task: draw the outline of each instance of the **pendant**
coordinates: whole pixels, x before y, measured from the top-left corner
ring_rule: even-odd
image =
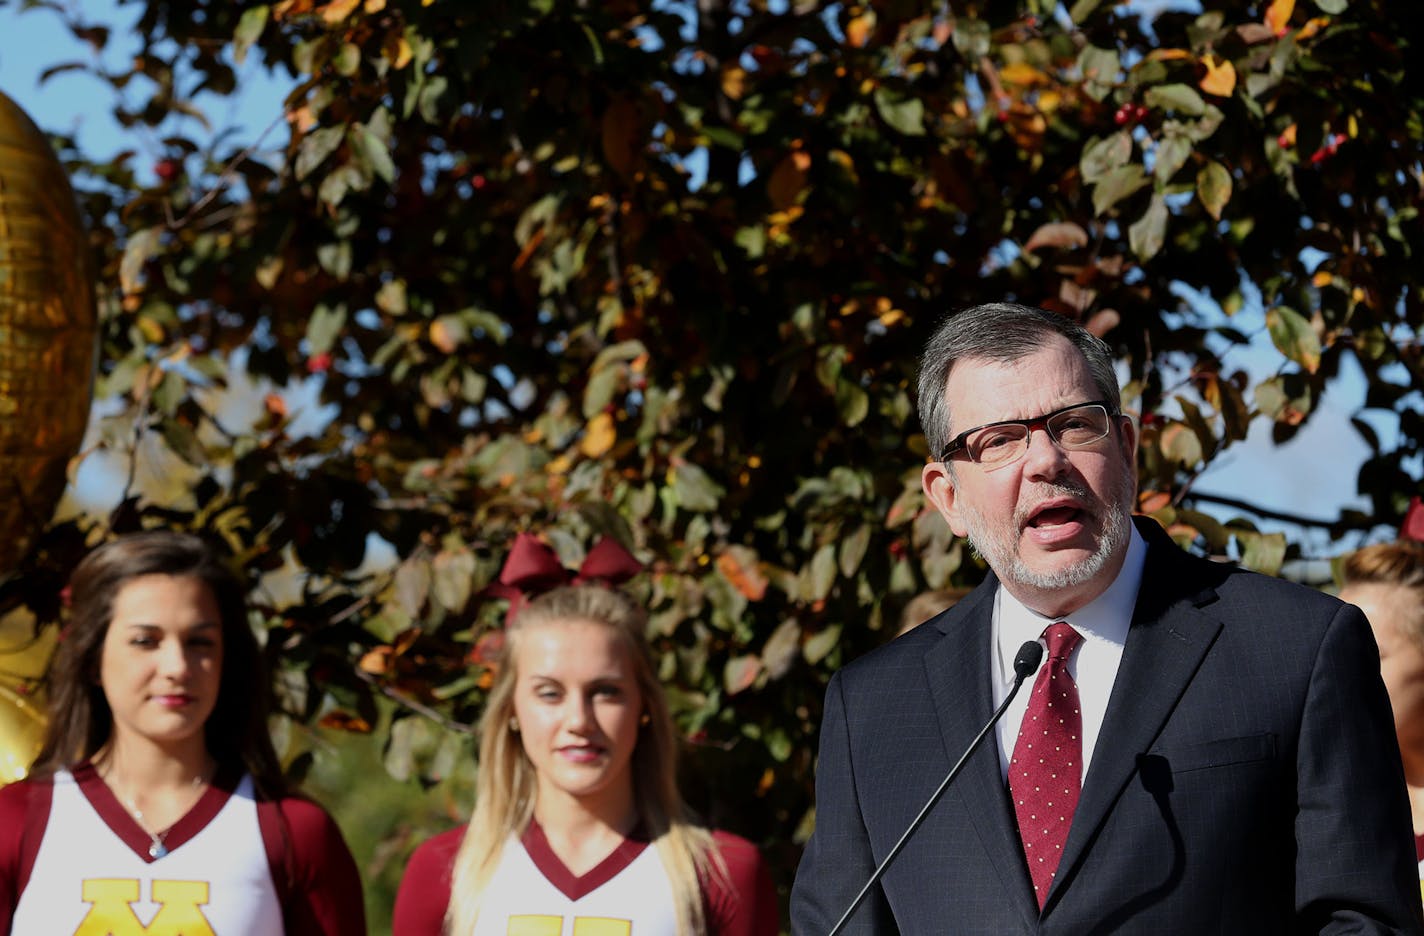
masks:
[[[169,851],[162,842],[155,842],[150,845],[149,852],[150,857],[156,859],[160,859],[168,855]]]

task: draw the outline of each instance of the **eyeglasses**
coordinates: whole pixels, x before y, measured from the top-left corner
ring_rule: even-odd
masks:
[[[970,429],[958,435],[945,446],[939,460],[945,462],[962,452],[971,461],[988,470],[1004,467],[1022,457],[1028,451],[1032,430],[1043,428],[1052,440],[1063,449],[1081,449],[1100,441],[1109,433],[1114,412],[1108,401],[1095,401],[1069,406],[1035,418],[1019,420],[1005,420]]]

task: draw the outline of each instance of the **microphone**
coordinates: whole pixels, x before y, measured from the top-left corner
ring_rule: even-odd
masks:
[[[837,936],[896,857],[939,800],[970,757],[1001,718],[1019,690],[1024,680],[1038,669],[1044,654],[1044,646],[1035,640],[1025,642],[1020,648],[1014,660],[1014,681],[1006,697],[979,733],[970,743],[959,760],[952,768],[878,866],[828,935]]]

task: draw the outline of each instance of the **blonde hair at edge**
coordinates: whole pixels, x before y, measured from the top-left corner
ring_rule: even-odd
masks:
[[[535,772],[510,724],[517,675],[512,664],[522,632],[541,626],[556,626],[575,621],[606,625],[621,633],[628,647],[649,721],[643,729],[631,759],[634,791],[641,827],[657,848],[670,879],[678,921],[678,936],[696,936],[706,931],[700,878],[725,877],[726,869],[713,847],[711,834],[692,822],[676,782],[677,741],[675,728],[645,639],[646,615],[629,597],[604,587],[587,585],[558,588],[535,598],[510,623],[497,672],[480,725],[480,757],[474,810],[454,863],[446,927],[451,936],[467,936],[473,932],[484,891],[511,836],[521,835],[533,817],[537,787]]]

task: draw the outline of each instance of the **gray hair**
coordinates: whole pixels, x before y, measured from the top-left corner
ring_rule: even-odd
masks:
[[[1046,346],[1054,335],[1062,335],[1082,354],[1101,398],[1108,401],[1114,414],[1120,411],[1120,390],[1110,346],[1078,324],[1061,315],[1037,308],[1011,303],[985,303],[950,314],[937,329],[924,349],[918,381],[918,402],[920,418],[932,457],[938,457],[950,440],[950,414],[945,396],[946,383],[953,367],[959,360],[970,359],[1009,364]]]

